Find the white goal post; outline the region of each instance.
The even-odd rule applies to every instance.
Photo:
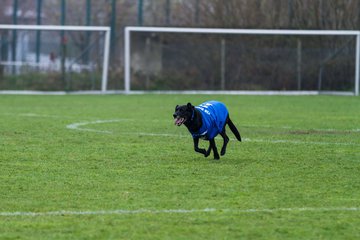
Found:
[[[102,26],[81,26],[59,25],[0,25],[0,30],[32,30],[39,31],[43,30],[50,31],[83,31],[88,32],[92,31],[103,32],[104,34],[103,57],[102,67],[101,80],[101,92],[107,92],[108,74],[109,59],[110,49],[110,31],[111,33],[110,27]],[[22,93],[27,92],[32,93],[32,91],[21,90],[17,91],[8,91],[14,93]],[[16,62],[13,64],[21,64]],[[6,92],[5,90],[1,92]],[[34,91],[37,92],[39,91]]]
[[[350,36],[355,37],[356,40],[354,56],[355,61],[354,86],[354,91],[344,93],[359,96],[359,83],[360,71],[359,67],[360,61],[360,31],[340,30],[283,30],[267,29],[269,30],[261,29],[231,29],[209,28],[185,28],[163,27],[140,27],[130,26],[125,28],[124,41],[124,90],[126,94],[148,92],[146,91],[135,91],[131,89],[131,51],[132,45],[131,33],[137,32],[142,33],[168,33],[201,34],[232,34],[255,35],[273,35],[314,36]],[[219,93],[226,94],[224,93],[235,94],[319,94],[321,91],[285,91],[287,90],[279,91],[206,91],[196,90],[198,91],[157,91],[155,92],[170,93],[176,93],[180,92],[185,93]]]

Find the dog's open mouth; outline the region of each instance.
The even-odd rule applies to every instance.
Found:
[[[176,117],[174,121],[174,124],[178,126],[180,126],[184,123],[186,119],[184,118]]]

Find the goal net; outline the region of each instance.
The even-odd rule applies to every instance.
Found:
[[[0,92],[16,92],[43,91],[47,92],[92,91],[107,91],[107,79],[110,35],[110,27],[55,26],[35,25],[0,25]]]
[[[126,27],[125,32],[125,90],[129,92],[136,91],[140,92],[149,90],[167,92],[207,93],[280,94],[311,94],[328,93],[353,94],[358,95],[359,89],[359,31],[322,31],[280,30],[252,30],[230,29],[141,27]]]

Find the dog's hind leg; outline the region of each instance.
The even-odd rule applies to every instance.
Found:
[[[214,139],[213,139],[209,140],[209,142],[210,144],[208,152],[210,155],[211,148],[213,151],[214,155],[214,159],[220,159],[220,157],[217,149],[216,144]]]
[[[209,141],[209,146],[205,154],[203,155],[206,157],[208,157],[210,155],[212,148],[212,146]]]
[[[220,153],[222,157],[224,155],[225,155],[228,142],[229,142],[229,138],[226,133],[225,129],[225,125],[222,132],[220,132],[221,137],[222,136],[224,143],[223,141],[223,145]]]
[[[236,127],[231,120],[229,116],[228,116],[227,120],[227,124],[228,124],[230,129],[233,133],[239,142],[240,140],[241,142],[241,137],[239,132]]]

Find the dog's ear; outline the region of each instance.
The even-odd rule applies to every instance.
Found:
[[[176,105],[175,110],[176,112],[178,110],[179,106],[180,105]]]
[[[189,101],[187,104],[187,108],[192,109],[193,107],[193,106]]]

